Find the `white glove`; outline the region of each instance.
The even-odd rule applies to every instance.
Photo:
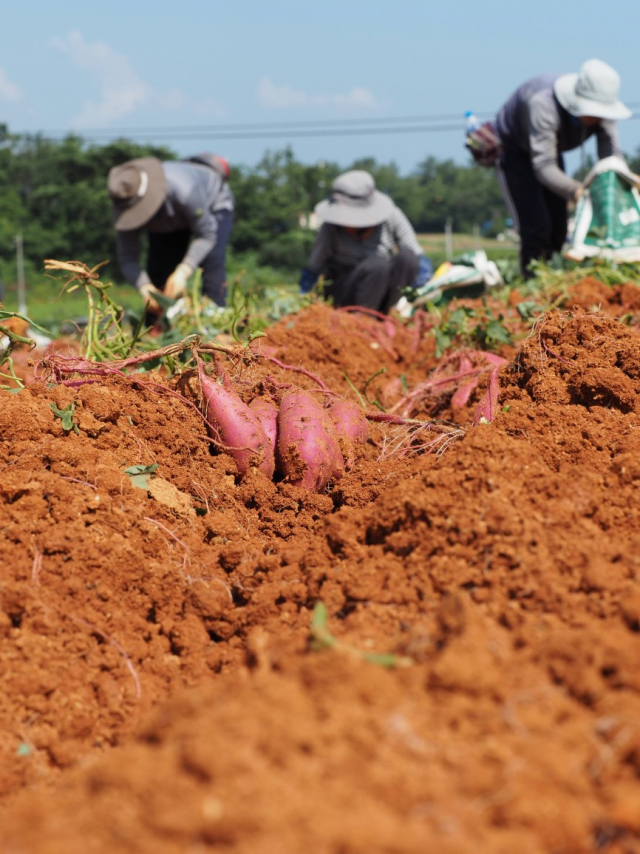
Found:
[[[187,264],[181,261],[167,280],[165,286],[164,293],[169,297],[173,299],[177,299],[185,294],[188,280],[194,270]]]
[[[146,309],[152,312],[161,313],[161,308],[154,298],[154,294],[158,293],[157,288],[150,282],[144,282],[138,289],[143,298]]]
[[[403,296],[401,296],[399,301],[394,307],[401,317],[406,318],[410,318],[413,310],[413,305]]]

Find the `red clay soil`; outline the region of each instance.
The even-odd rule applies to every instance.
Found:
[[[73,388],[36,383],[18,394],[0,393],[0,851],[6,854],[259,852],[337,854],[605,852],[639,854],[640,843],[640,336],[618,319],[577,311],[544,315],[501,372],[499,411],[494,421],[471,426],[487,373],[461,410],[450,405],[455,383],[420,405],[466,428],[440,454],[404,455],[400,428],[377,425],[350,472],[318,496],[254,473],[239,482],[230,456],[211,453],[204,424],[192,408],[145,385],[145,377],[114,378]],[[319,306],[281,322],[261,344],[264,352],[315,373],[346,397],[366,384],[370,400],[382,395],[385,381],[411,392],[437,365],[428,321],[415,330],[394,329]],[[322,601],[336,646],[309,643],[312,611]],[[156,462],[158,467],[147,488],[135,486],[124,469]],[[51,409],[74,402],[78,431],[65,431]],[[395,653],[395,669],[373,664],[371,653]],[[269,368],[274,379],[297,376]]]

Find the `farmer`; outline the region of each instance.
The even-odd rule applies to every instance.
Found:
[[[621,153],[615,121],[628,118],[632,113],[619,99],[620,78],[615,70],[601,60],[591,59],[584,63],[579,73],[538,76],[526,82],[515,91],[499,111],[494,125],[502,143],[502,153],[498,165],[498,174],[504,197],[521,239],[520,262],[523,276],[530,277],[529,263],[535,259],[546,259],[562,248],[567,236],[567,202],[577,202],[582,192],[582,184],[565,174],[562,153],[582,145],[586,139],[595,134],[599,159]]]
[[[306,266],[301,273],[300,289],[303,294],[310,291],[321,274],[329,280],[323,295],[332,298],[336,307],[358,305],[386,313],[399,302],[404,287],[418,286],[428,281],[432,273],[432,263],[424,256],[413,229],[404,213],[396,207],[390,197],[376,190],[373,176],[366,171],[355,170],[342,173],[333,181],[331,197],[317,204],[314,211],[323,222]]]
[[[224,306],[226,299],[225,255],[233,221],[234,199],[227,181],[228,167],[226,161],[214,155],[204,154],[187,161],[161,161],[153,157],[132,160],[111,169],[108,179],[108,190],[112,201],[118,260],[124,276],[142,295],[149,314],[160,311],[153,294],[161,291],[171,298],[177,298],[185,294],[188,278],[197,267],[202,269],[202,292],[220,307]],[[142,231],[148,232],[148,251],[146,269],[140,263]]]

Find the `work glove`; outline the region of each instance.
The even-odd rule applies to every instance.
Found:
[[[299,284],[300,293],[305,294],[310,292],[318,279],[318,275],[314,273],[305,267],[301,273]]]
[[[409,302],[405,296],[401,296],[398,302],[393,308],[399,313],[401,317],[407,319],[411,317],[413,310],[413,305]]]
[[[175,269],[166,281],[164,291],[167,296],[173,299],[177,299],[183,296],[186,292],[187,282],[193,271],[191,267],[182,261]]]
[[[158,293],[157,288],[150,282],[145,282],[138,289],[144,301],[145,307],[148,311],[155,313],[160,314],[162,310],[154,298],[154,294]]]
[[[413,289],[418,289],[427,283],[433,277],[433,266],[429,258],[423,255],[419,259],[419,269],[415,280],[412,285]]]

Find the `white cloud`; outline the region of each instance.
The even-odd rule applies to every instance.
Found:
[[[226,118],[227,112],[223,106],[217,101],[213,99],[202,99],[194,104],[194,109],[197,116],[204,117],[214,117],[220,119]]]
[[[88,43],[80,32],[74,30],[64,39],[54,37],[51,42],[52,46],[66,54],[76,66],[90,73],[97,80],[100,95],[98,99],[85,101],[81,112],[69,124],[76,128],[88,128],[108,125],[136,112],[139,108],[152,105],[164,110],[178,111],[186,107],[193,109],[180,89],[174,88],[163,91],[155,90],[140,77],[127,58],[106,44],[100,42]]]
[[[168,110],[177,110],[182,108],[185,104],[186,100],[184,94],[180,89],[173,88],[161,93],[156,93],[154,97],[159,106]]]
[[[9,80],[4,69],[0,68],[0,99],[16,102],[22,100],[23,93],[20,88]]]
[[[272,108],[287,108],[303,106],[307,104],[307,95],[301,91],[295,91],[289,86],[276,86],[270,79],[265,77],[261,81],[258,87],[257,94],[258,100],[261,106]]]
[[[340,108],[370,108],[378,106],[375,97],[369,90],[363,87],[355,87],[345,94],[329,94],[311,95],[301,90],[295,90],[288,85],[280,86],[273,83],[270,78],[266,77],[260,81],[257,91],[257,96],[259,104],[264,107],[278,109],[286,109],[307,106],[321,107],[326,106],[336,106]]]
[[[125,56],[117,53],[108,45],[99,42],[88,44],[80,32],[74,30],[65,39],[53,38],[51,44],[69,56],[73,63],[97,77],[101,97],[98,101],[89,100],[85,102],[81,113],[72,120],[71,125],[77,127],[87,127],[104,125],[130,114],[151,100],[151,90],[135,71]]]
[[[363,87],[354,87],[345,95],[337,95],[333,97],[334,101],[338,106],[347,107],[365,107],[370,108],[378,106],[375,98],[369,90]]]

